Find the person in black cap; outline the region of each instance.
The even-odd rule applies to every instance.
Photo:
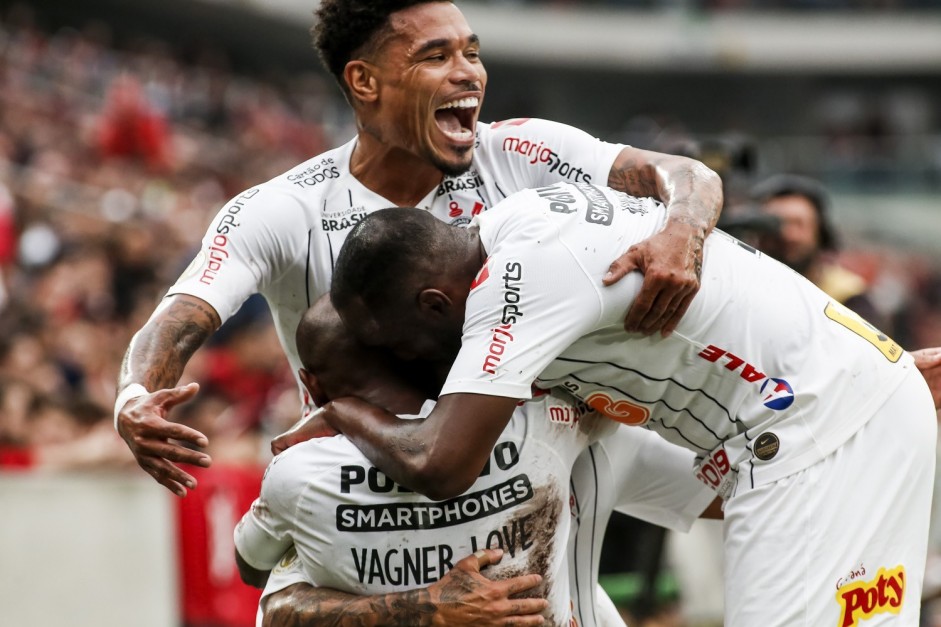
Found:
[[[777,219],[780,225],[772,232],[765,232],[760,237],[759,248],[807,278],[834,299],[848,307],[884,331],[891,333],[886,317],[880,313],[867,294],[867,284],[864,278],[837,263],[835,255],[839,247],[838,237],[829,218],[830,208],[829,196],[822,184],[812,178],[790,174],[777,174],[752,187],[752,196],[759,205],[761,212]]]

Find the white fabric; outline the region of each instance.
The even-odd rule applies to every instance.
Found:
[[[168,293],[193,295],[212,305],[224,323],[248,297],[259,291],[269,303],[277,333],[294,373],[301,367],[293,335],[304,311],[329,289],[335,259],[350,230],[369,213],[395,205],[362,185],[348,170],[356,139],[307,161],[284,174],[240,194],[221,209],[204,236],[201,250]],[[475,216],[518,190],[563,180],[606,183],[612,164],[623,146],[602,142],[575,128],[539,119],[521,119],[491,124],[477,123],[477,144],[471,169],[459,177],[448,177],[418,205],[451,224],[465,225]],[[306,405],[311,405],[299,384]]]
[[[292,546],[271,570],[259,602],[259,607],[256,616],[256,627],[263,627],[263,611],[267,597],[298,583],[314,585],[309,579],[301,561],[297,557],[296,551]]]
[[[656,434],[645,430],[622,427],[592,445],[587,452],[579,457],[572,470],[571,495],[572,524],[569,540],[569,576],[576,605],[574,612],[579,625],[607,624],[604,615],[604,599],[591,596],[590,591],[595,589],[606,527],[614,509],[648,522],[677,531],[687,531],[695,520],[715,497],[714,493],[695,478],[692,469],[695,457],[692,452],[667,442]]]
[[[614,420],[655,430],[667,439],[716,462],[721,473],[738,472],[738,485],[757,486],[787,476],[824,458],[862,427],[914,366],[912,358],[891,341],[830,300],[824,293],[788,268],[718,231],[706,240],[701,289],[671,337],[629,335],[622,329],[623,317],[640,287],[639,272],[608,288],[600,282],[611,262],[633,244],[662,229],[666,210],[657,202],[587,185],[558,184],[551,187],[520,192],[478,218],[481,241],[489,257],[468,298],[462,348],[441,394],[461,392],[527,398],[534,379],[540,387],[562,386]],[[780,444],[772,456],[768,445],[756,454],[754,446],[776,437]]]
[[[353,444],[342,437],[308,441],[290,448],[272,461],[263,482],[261,495],[236,528],[235,543],[240,555],[257,570],[271,568],[291,544],[295,546],[310,583],[357,594],[375,594],[426,586],[438,580],[458,561],[480,548],[503,548],[506,553],[500,564],[488,568],[492,577],[503,578],[536,571],[544,576],[545,594],[550,603],[548,624],[568,624],[573,603],[569,586],[566,556],[569,533],[569,476],[576,457],[596,438],[619,427],[594,413],[586,415],[575,404],[549,393],[519,407],[495,446],[489,464],[475,484],[462,496],[438,504],[396,485],[368,462]]]
[[[917,626],[926,554],[929,515],[935,463],[934,446],[937,430],[931,396],[922,377],[913,371],[873,418],[845,444],[821,462],[781,480],[733,495],[725,504],[726,627],[817,627],[823,625],[839,627]]]
[[[596,586],[596,612],[598,620],[597,627],[626,627],[625,623],[613,602],[607,594],[600,586]]]

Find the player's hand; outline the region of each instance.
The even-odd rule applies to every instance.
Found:
[[[174,462],[208,467],[212,460],[207,454],[189,449],[172,440],[189,443],[199,447],[208,446],[207,436],[189,427],[166,420],[168,412],[174,407],[193,398],[200,388],[196,383],[170,389],[164,389],[129,400],[120,411],[117,421],[118,432],[128,445],[138,464],[159,483],[181,498],[187,495],[187,488],[192,489],[197,485],[193,477],[176,466]]]
[[[912,351],[916,366],[924,377],[931,391],[934,402],[937,409],[941,409],[941,347],[936,347]]]
[[[543,625],[544,620],[540,613],[548,607],[548,602],[541,598],[509,598],[522,592],[530,591],[542,583],[542,577],[536,573],[499,581],[490,581],[479,572],[488,565],[498,563],[504,552],[498,549],[483,549],[459,561],[443,578],[428,587],[428,591],[436,610],[433,621],[433,625],[516,626]]]
[[[702,230],[693,226],[677,222],[668,222],[664,230],[629,248],[627,252],[612,263],[603,279],[604,285],[610,286],[634,270],[640,270],[644,276],[643,285],[625,319],[624,328],[629,332],[638,332],[649,335],[659,331],[665,337],[673,332],[692,301],[700,286],[704,236]]]
[[[331,437],[339,434],[339,432],[327,424],[324,419],[324,409],[319,407],[316,411],[303,418],[290,429],[274,438],[271,443],[271,451],[273,455],[277,455],[292,446],[311,439],[325,437]]]

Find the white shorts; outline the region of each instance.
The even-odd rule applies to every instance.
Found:
[[[933,487],[937,425],[932,398],[921,375],[914,370],[871,420],[840,448],[821,462],[776,482],[734,494],[725,504],[725,627],[873,627],[886,624],[917,627],[927,547],[928,525]]]

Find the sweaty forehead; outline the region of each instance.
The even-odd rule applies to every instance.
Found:
[[[390,23],[392,34],[391,43],[405,46],[410,53],[431,42],[439,41],[444,42],[463,42],[471,39],[474,35],[460,10],[451,2],[442,1],[419,4],[397,12],[390,16]]]

